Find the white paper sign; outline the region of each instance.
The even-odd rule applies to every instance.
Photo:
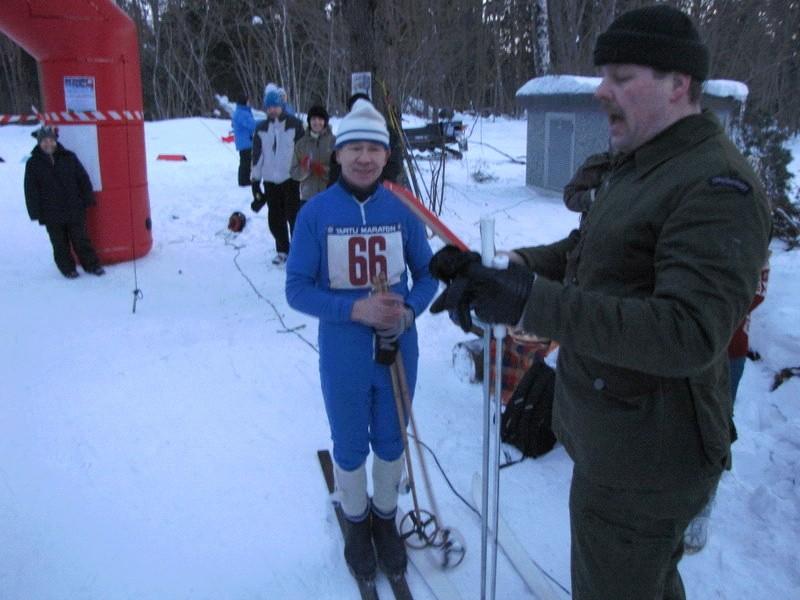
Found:
[[[372,72],[355,72],[351,74],[351,95],[358,93],[363,93],[372,98]]]
[[[64,76],[65,105],[67,110],[74,111],[93,111],[97,110],[96,99],[95,78],[90,76]]]

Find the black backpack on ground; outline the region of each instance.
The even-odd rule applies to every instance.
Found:
[[[551,426],[554,393],[555,371],[543,362],[537,360],[524,375],[507,404],[501,418],[501,440],[518,448],[524,456],[537,457],[549,452],[557,442]]]

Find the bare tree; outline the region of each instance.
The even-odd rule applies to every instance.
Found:
[[[301,109],[313,102],[324,102],[333,112],[340,111],[349,92],[351,71],[366,70],[374,74],[376,100],[381,103],[385,88],[396,104],[412,98],[426,105],[514,112],[514,93],[528,78],[545,73],[594,74],[592,55],[597,36],[623,11],[649,4],[652,0],[415,0],[239,0],[117,0],[139,26],[145,101],[148,114],[160,117],[205,113],[213,107],[213,93],[242,91],[259,101],[265,82],[273,81],[287,88],[294,103]],[[800,85],[800,0],[665,0],[692,15],[708,43],[712,59],[712,77],[743,80],[750,88],[749,105],[769,111],[796,131],[800,126],[800,103],[793,100]],[[20,89],[22,79],[7,47],[0,46],[4,83],[0,98],[8,104],[9,89]]]
[[[551,68],[548,4],[547,0],[536,0],[534,10],[534,20],[533,24],[535,43],[534,49],[535,55],[536,75],[539,76],[550,74]]]
[[[32,104],[39,106],[39,92],[37,86],[36,64],[32,57],[26,53],[5,35],[0,34],[0,113],[26,114],[30,112]]]

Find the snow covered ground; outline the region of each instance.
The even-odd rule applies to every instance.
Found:
[[[145,124],[154,241],[152,252],[136,262],[109,266],[107,276],[66,280],[55,270],[45,230],[27,220],[22,193],[23,162],[33,145],[29,127],[0,127],[0,215],[6,236],[0,262],[0,565],[0,599],[344,599],[358,596],[344,565],[340,538],[314,452],[330,443],[318,382],[315,320],[289,309],[283,295],[284,271],[269,264],[274,251],[264,216],[250,213],[249,190],[235,187],[237,154],[219,139],[229,131],[229,121],[194,118]],[[800,380],[794,379],[769,392],[775,371],[800,364],[800,252],[786,253],[775,243],[767,300],[753,315],[751,341],[764,360],[748,364],[739,392],[733,471],[723,477],[713,515],[712,536],[706,550],[680,563],[690,599],[796,599],[800,585],[800,404]],[[478,219],[485,214],[495,215],[498,249],[556,240],[578,222],[557,196],[536,193],[524,186],[524,168],[491,147],[517,158],[525,155],[525,121],[485,119],[471,122],[470,150],[462,161],[448,161],[444,221],[472,247],[479,247]],[[414,410],[422,438],[433,448],[456,489],[469,499],[470,480],[481,463],[481,389],[458,378],[451,365],[451,349],[466,336],[443,317],[424,314],[419,319],[422,360]],[[564,587],[569,589],[569,542],[567,500],[571,463],[560,445],[549,454],[502,471],[501,511],[535,560]],[[464,598],[477,598],[480,578],[480,521],[448,488],[428,456],[440,513],[466,538],[468,553],[463,564],[449,574]],[[498,599],[531,597],[503,556],[499,562]],[[231,211],[242,210],[250,220],[238,237],[225,230]],[[159,153],[185,153],[186,163],[154,161]],[[425,586],[410,576],[415,597],[430,598]],[[477,184],[470,175],[479,170],[495,179]],[[135,282],[144,294],[132,313]],[[792,143],[795,158],[800,156],[800,140]]]

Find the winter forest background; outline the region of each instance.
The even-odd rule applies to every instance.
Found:
[[[433,118],[441,108],[466,114],[523,116],[515,101],[515,92],[530,78],[550,74],[593,75],[592,52],[596,38],[616,16],[629,9],[653,3],[646,0],[369,0],[119,0],[117,4],[136,22],[140,42],[145,118],[150,120],[219,115],[216,96],[247,94],[253,106],[260,107],[265,83],[272,81],[286,88],[291,104],[301,112],[317,102],[326,106],[331,114],[342,115],[350,92],[350,73],[367,70],[373,74],[373,96],[380,109],[388,99],[404,113]],[[775,209],[776,235],[794,247],[798,244],[800,213],[790,187],[788,139],[800,131],[800,0],[667,0],[693,16],[711,52],[711,78],[740,80],[750,88],[738,141],[760,174]],[[0,33],[0,113],[23,114],[40,104],[35,60]]]
[[[544,74],[594,74],[592,51],[596,36],[620,13],[653,0],[399,0],[384,3],[373,0],[118,0],[117,4],[136,22],[139,33],[146,118],[160,119],[211,114],[215,106],[214,95],[246,91],[257,106],[265,83],[272,80],[287,88],[291,102],[301,110],[319,101],[340,115],[349,92],[351,71],[371,71],[398,103],[417,98],[428,106],[516,114],[515,92],[527,79]],[[795,133],[800,127],[800,104],[796,97],[800,84],[800,0],[672,0],[668,2],[693,15],[710,47],[712,78],[740,80],[749,86],[748,113],[767,112],[777,124]],[[4,36],[0,37],[0,113],[26,113],[38,100],[35,61]]]

